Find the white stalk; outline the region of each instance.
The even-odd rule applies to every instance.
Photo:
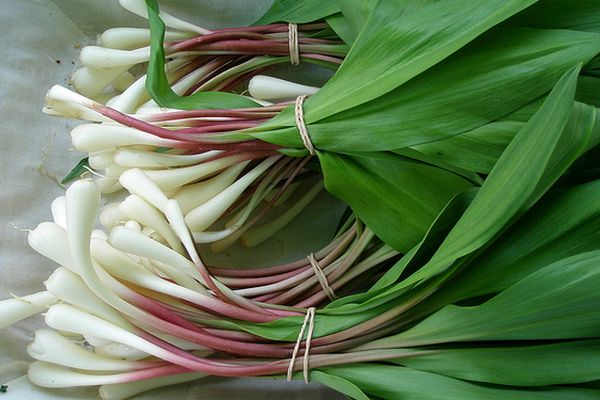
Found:
[[[117,178],[123,173],[129,169],[129,168],[118,165],[114,162],[110,162],[105,166],[104,171],[104,175],[107,177],[119,179]]]
[[[54,223],[55,223],[64,229],[66,229],[66,211],[65,196],[59,196],[52,201],[51,206],[51,211]]]
[[[134,82],[125,90],[119,95],[112,98],[107,104],[110,107],[121,112],[131,114],[135,113],[136,109],[149,98],[145,88],[146,75],[143,75]]]
[[[188,227],[185,222],[183,214],[176,200],[169,200],[166,205],[165,210],[165,214],[171,225],[182,242],[193,262],[194,266],[199,268],[204,266],[198,254]],[[217,280],[213,280],[214,283],[219,290],[237,305],[250,309],[258,307],[251,301],[239,296],[232,290]],[[206,281],[200,279],[201,282],[207,286]]]
[[[120,166],[130,168],[156,168],[177,167],[194,165],[216,156],[223,151],[209,151],[202,153],[190,155],[169,154],[133,149],[125,148],[119,149],[114,153],[113,161]]]
[[[191,236],[188,226],[186,225],[183,213],[176,200],[167,200],[165,208],[165,214],[171,226],[182,243],[188,254],[196,267],[203,266],[203,264],[198,254]]]
[[[132,220],[128,220],[124,225],[124,227],[133,231],[137,233],[141,233],[142,229],[140,224],[139,223],[139,222]]]
[[[113,292],[128,293],[128,288],[110,276],[99,266],[95,266],[91,258],[90,245],[90,237],[100,199],[100,194],[98,189],[91,180],[81,180],[76,182],[67,189],[67,219],[69,247],[73,261],[77,264],[81,277],[89,288],[104,301],[124,314],[140,322],[154,326],[163,323],[161,319],[127,302]],[[83,334],[89,334],[128,345],[175,364],[189,368],[191,364],[195,367],[199,365],[191,359],[170,352],[152,343],[147,341],[128,331],[106,321],[64,304],[52,309],[46,314],[46,323],[53,328]],[[128,229],[122,227],[124,231],[147,238]]]
[[[92,231],[92,233],[91,237],[105,240],[107,239],[107,235],[105,231],[98,229],[96,229]]]
[[[104,116],[92,110],[93,107],[100,106],[99,103],[59,85],[54,85],[47,91],[43,112],[52,115],[58,115],[69,118],[91,121],[103,121],[107,120]]]
[[[124,359],[129,360],[139,360],[148,357],[148,354],[135,348],[119,343],[112,341],[107,341],[104,339],[107,343],[106,344],[95,346],[94,351],[95,353],[105,357],[112,358]]]
[[[273,191],[279,180],[275,178],[280,168],[276,168],[273,172],[263,179],[257,187],[247,204],[228,221],[224,224],[226,229],[219,231],[194,232],[194,238],[197,243],[215,243],[210,247],[213,251],[218,252],[222,251],[236,241],[248,228],[244,225],[252,213],[258,205],[266,196],[272,189]]]
[[[262,243],[277,233],[287,225],[310,204],[310,202],[323,190],[323,183],[321,182],[311,188],[301,199],[296,202],[281,215],[271,221],[256,227],[250,229],[242,235],[241,242],[246,247],[255,247]]]
[[[206,377],[208,375],[202,373],[192,372],[147,379],[138,381],[125,383],[104,385],[100,386],[99,391],[100,395],[103,400],[123,400],[132,397],[136,395],[156,388],[193,381]]]
[[[176,189],[186,184],[191,183],[209,177],[222,170],[241,161],[240,156],[236,155],[232,156],[226,157],[191,166],[171,169],[154,171],[150,170],[143,171],[161,190],[166,191]]]
[[[81,49],[80,60],[83,66],[95,68],[105,68],[105,69],[118,67],[123,68],[126,70],[139,63],[148,62],[150,55],[150,49],[148,46],[131,50],[125,50],[113,49],[96,46],[86,46]]]
[[[76,127],[71,131],[72,142],[74,147],[78,150],[84,152],[90,152],[108,150],[123,146],[138,145],[146,145],[162,147],[174,147],[178,142],[173,140],[165,139],[156,136],[136,129],[120,125],[105,123],[107,124],[83,124]]]
[[[205,203],[191,211],[185,216],[185,221],[192,231],[199,232],[204,231],[220,218],[220,217],[239,197],[244,191],[272,165],[282,157],[279,155],[275,155],[267,158],[237,181]]]
[[[112,150],[107,151],[103,151],[93,152],[89,154],[89,164],[92,169],[98,170],[102,170],[113,160],[113,156],[115,152]]]
[[[193,32],[202,35],[211,33],[211,31],[182,20],[172,15],[161,10],[159,14],[165,25],[168,27],[184,31]],[[148,15],[144,0],[119,0],[120,5],[124,8],[133,13],[147,19]]]
[[[55,364],[42,361],[36,361],[30,364],[28,372],[28,379],[35,385],[48,388],[64,388],[69,387],[92,386],[110,383],[119,383],[120,379],[116,379],[109,375],[100,375],[78,372]]]
[[[138,168],[134,168],[125,172],[120,176],[119,181],[123,187],[131,193],[136,195],[143,199],[164,213],[165,206],[168,199],[159,187],[150,179],[146,173]]]
[[[150,43],[150,29],[138,28],[122,27],[124,28],[115,28],[109,29],[102,33],[99,39],[99,45],[105,47],[124,50],[130,50],[149,45]],[[186,39],[192,37],[193,34],[186,32],[165,31],[165,41],[176,41]]]
[[[70,78],[70,83],[74,86],[77,91],[83,95],[91,98],[97,95],[101,92],[125,72],[128,70],[129,66],[121,66],[113,68],[96,68],[87,66],[76,70]]]
[[[118,98],[114,98],[111,102],[110,106],[115,109],[125,113],[134,113],[139,106],[149,99],[149,96],[145,89],[146,74],[138,79],[121,94]],[[169,74],[189,61],[185,58],[178,58],[172,61],[171,61],[166,64],[166,72]]]
[[[108,229],[112,229],[114,226],[121,225],[125,221],[127,217],[121,212],[119,203],[110,203],[103,207],[100,212],[99,216],[99,220],[102,226]]]
[[[182,362],[186,363],[181,356],[173,355],[160,347],[140,337],[129,331],[116,326],[106,321],[71,306],[64,304],[58,304],[50,307],[46,315],[46,324],[54,329],[67,331],[87,335],[93,335],[104,338],[133,347],[154,356],[179,365]]]
[[[101,371],[123,371],[141,369],[151,367],[152,363],[111,359],[88,351],[74,343],[55,331],[47,329],[40,329],[35,332],[34,341],[27,346],[27,351],[30,356],[36,360],[48,362],[67,367],[86,370]]]
[[[277,101],[293,99],[302,95],[311,95],[317,92],[320,88],[312,86],[304,85],[285,80],[263,75],[257,75],[257,76],[252,77],[248,85],[248,91],[252,97],[263,100],[273,100]]]
[[[168,223],[160,213],[154,207],[137,195],[130,195],[119,205],[119,209],[124,216],[137,221],[146,226],[151,228],[164,238],[165,238],[171,248],[181,254],[183,254],[184,250],[178,238],[171,229]]]
[[[126,329],[133,329],[133,326],[119,313],[100,299],[86,286],[84,282],[79,276],[65,268],[58,268],[48,279],[45,283],[47,290],[59,299],[67,303],[71,304],[112,323]]]
[[[112,87],[116,90],[120,92],[124,92],[127,88],[135,82],[137,78],[131,73],[129,71],[125,71],[115,79],[112,83]]]
[[[50,305],[54,304],[57,300],[52,294],[46,291],[36,293],[21,297],[17,297],[10,299],[0,301],[0,329],[3,329],[15,323],[46,310]]]
[[[108,243],[116,249],[123,252],[145,257],[177,268],[188,275],[203,282],[203,280],[192,262],[172,249],[153,240],[141,234],[116,226],[109,232]]]
[[[187,185],[178,190],[172,197],[178,202],[184,214],[206,202],[231,185],[249,163],[249,161],[245,161],[234,165],[228,168],[219,174],[209,179],[193,184]]]
[[[93,336],[88,335],[84,335],[83,337],[86,342],[90,345],[94,347],[94,348],[98,346],[104,346],[114,342],[101,338],[100,338]]]
[[[71,258],[70,252],[66,238],[66,231],[58,225],[52,222],[42,222],[35,229],[29,232],[28,237],[28,243],[32,249],[60,265],[65,267],[74,272],[74,264]]]
[[[121,190],[122,188],[117,178],[107,177],[101,177],[94,179],[99,188],[102,194],[109,194],[117,192]]]
[[[112,275],[144,287],[172,296],[179,289],[171,290],[173,287],[182,288],[186,288],[190,291],[197,294],[207,294],[207,291],[194,280],[180,271],[173,268],[168,269],[164,272],[175,281],[180,287],[151,273],[126,255],[104,241],[96,240],[92,240],[92,251],[94,259],[108,272]]]

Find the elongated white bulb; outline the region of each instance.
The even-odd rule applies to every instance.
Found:
[[[304,85],[285,80],[263,75],[257,75],[251,79],[248,85],[248,90],[252,97],[264,100],[284,100],[293,99],[302,95],[311,95],[317,92],[320,88],[312,86]]]
[[[40,329],[35,332],[34,341],[28,345],[27,350],[29,355],[35,359],[69,367],[86,370],[103,371],[115,371],[124,370],[139,369],[152,364],[113,359],[102,356],[86,350],[66,338],[57,332],[49,329]]]
[[[0,329],[3,329],[17,322],[46,310],[50,305],[54,304],[57,300],[52,294],[46,291],[40,292],[25,296],[0,301]]]

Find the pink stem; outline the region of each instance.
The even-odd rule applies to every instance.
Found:
[[[311,267],[307,266],[306,267],[288,272],[269,276],[249,278],[235,278],[219,277],[219,280],[225,284],[225,283],[229,286],[235,288],[243,288],[266,285],[278,282],[285,279],[295,276]]]
[[[176,132],[187,134],[205,134],[217,132],[226,132],[240,130],[255,127],[266,121],[266,119],[257,119],[253,120],[239,122],[215,121],[214,125],[203,127],[196,127],[180,129],[176,130]]]

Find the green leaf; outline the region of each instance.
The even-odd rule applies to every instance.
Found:
[[[309,23],[321,20],[340,11],[335,1],[309,0],[297,1],[299,0],[275,0],[271,6],[263,16],[252,25],[266,25],[278,22]]]
[[[76,179],[84,173],[87,172],[87,168],[89,168],[89,157],[85,157],[79,161],[73,169],[62,179],[60,183],[64,185]]]
[[[509,19],[506,23],[513,26],[525,26],[539,28],[564,29],[596,32],[600,32],[600,0],[542,0]]]
[[[497,235],[534,203],[562,173],[575,158],[580,155],[578,148],[562,147],[558,144],[578,146],[586,146],[589,139],[584,132],[582,138],[563,134],[572,111],[579,66],[567,72],[560,80],[540,108],[512,141],[500,158],[486,180],[477,196],[429,262],[422,268],[405,281],[407,285],[432,276],[445,270],[455,261],[481,248]]]
[[[341,152],[394,150],[444,139],[474,130],[524,108],[548,93],[559,78],[569,69],[580,62],[586,62],[600,51],[600,35],[573,31],[543,30],[520,28],[499,28],[493,30],[451,57],[384,96],[369,102],[307,126],[316,149]],[[285,146],[303,148],[297,129],[293,127],[253,133],[258,138]],[[259,129],[270,129],[284,125],[295,126],[292,112],[287,109]]]
[[[359,400],[369,400],[369,397],[358,387],[351,382],[338,376],[330,374],[317,370],[310,371],[310,379],[325,385],[347,396],[352,399]]]
[[[165,71],[165,56],[163,44],[165,32],[165,26],[159,15],[159,10],[157,0],[146,0],[151,37],[151,53],[147,72],[146,89],[154,101],[160,106],[185,110],[202,109],[237,108],[256,107],[260,105],[249,98],[231,93],[219,92],[198,92],[188,96],[179,96],[171,89]]]
[[[344,110],[349,109],[385,94],[434,65],[459,49],[495,25],[535,2],[535,0],[490,0],[483,2],[475,2],[468,0],[439,1],[404,16],[404,9],[392,0],[379,0],[368,20],[338,71],[321,90],[306,102],[306,114],[307,122],[314,122]],[[361,79],[355,80],[358,75]]]
[[[369,343],[370,348],[393,347],[406,347],[454,342],[501,340],[551,340],[597,338],[600,324],[600,267],[600,250],[570,257],[547,266],[528,276],[483,304],[473,307],[447,306],[424,320],[411,329],[396,335]]]
[[[353,156],[322,152],[319,155],[327,190],[350,206],[360,220],[364,221],[379,238],[400,252],[407,252],[420,241],[428,227],[448,201],[456,194],[472,184],[468,181],[447,171],[398,156],[379,154],[367,154]]]
[[[600,340],[580,340],[550,344],[542,344],[522,346],[457,348],[438,349],[415,357],[410,357],[397,360],[397,364],[424,371],[433,372],[447,376],[471,381],[516,386],[536,386],[574,384],[588,382],[600,379]]]
[[[509,287],[525,277],[552,263],[567,257],[590,251],[600,250],[600,180],[585,184],[553,191],[547,195],[484,252],[470,261],[448,282],[425,302],[414,310],[417,314],[427,314],[444,306],[464,300],[497,293]]]
[[[338,13],[330,16],[325,19],[328,24],[342,40],[345,44],[351,45],[355,39],[354,32],[351,25],[349,24],[347,19],[340,13]]]
[[[472,383],[432,373],[402,367],[378,364],[357,364],[335,367],[323,368],[319,369],[329,374],[335,375],[352,382],[370,396],[375,396],[386,399],[417,400],[592,400],[597,399],[600,394],[599,390],[570,387],[518,388],[502,386],[484,385]]]
[[[348,35],[352,38],[348,41],[353,44],[360,32],[368,20],[371,13],[379,0],[335,0],[340,9],[342,17],[346,22],[348,29]]]

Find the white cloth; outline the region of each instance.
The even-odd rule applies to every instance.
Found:
[[[4,61],[0,67],[0,299],[10,298],[10,293],[23,295],[43,290],[43,282],[56,266],[29,248],[25,229],[33,228],[40,222],[51,220],[50,202],[65,191],[57,183],[83,155],[70,149],[69,128],[75,124],[71,121],[45,115],[41,112],[46,90],[53,84],[65,84],[76,65],[80,46],[93,43],[97,34],[110,27],[127,26],[145,26],[145,21],[120,8],[117,1],[73,0],[21,0],[1,2],[0,21],[3,42],[0,48],[0,59]],[[33,387],[23,378],[9,382],[25,373],[29,358],[25,350],[34,330],[43,324],[42,318],[37,316],[0,331],[0,383],[8,383],[9,399],[96,399],[97,391],[89,388],[65,391],[45,390]],[[316,399],[330,399],[338,396],[318,385],[254,379],[222,380],[212,379],[167,390],[168,395],[183,399],[297,399],[309,397]],[[269,263],[278,258],[302,257],[317,248],[331,232],[332,223],[339,214],[329,212],[333,204],[326,200],[310,208],[305,219],[312,222],[289,230],[286,241],[272,241],[267,252],[264,247],[245,253],[245,260],[252,263]],[[201,1],[165,0],[160,2],[166,10],[208,28],[248,24],[257,18],[269,4],[270,0],[207,0]],[[141,399],[164,398],[167,394],[163,391],[137,397]],[[317,218],[324,214],[332,217],[322,221]],[[218,258],[222,262],[230,256],[226,253]],[[297,243],[303,243],[302,249],[297,248]],[[321,229],[324,235],[314,235]]]

